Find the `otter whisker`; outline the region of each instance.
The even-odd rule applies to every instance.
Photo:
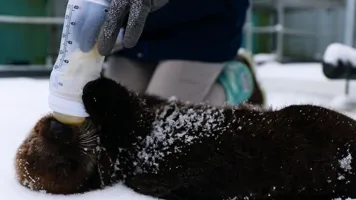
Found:
[[[92,122],[90,121],[92,120],[86,119],[82,125],[81,126],[82,129],[85,129],[91,126],[93,126]]]
[[[85,150],[89,149],[90,150],[95,150],[96,145],[92,144],[93,145],[79,144],[78,147]]]
[[[97,145],[97,143],[91,142],[83,143],[85,142],[79,142],[78,145],[80,147],[88,148],[93,149],[95,149]]]
[[[86,128],[84,128],[82,129],[87,131],[85,132],[80,132],[83,133],[78,136],[78,141],[79,145],[83,147],[84,148],[94,148],[97,144],[97,140],[98,136],[97,133],[97,129],[89,129],[93,127],[89,125],[85,125]]]
[[[86,155],[87,156],[95,157],[94,152],[89,152],[82,150],[80,150],[81,153]]]
[[[93,144],[87,143],[83,143],[79,145],[84,149],[95,149],[96,146],[98,146]]]
[[[84,144],[91,143],[95,143],[96,142],[96,138],[91,138],[93,139],[89,139],[80,141],[78,142]]]
[[[81,125],[79,129],[79,133],[82,133],[78,135],[78,139],[81,140],[88,137],[92,137],[94,134],[95,136],[98,131],[96,127],[94,125],[90,120],[85,120],[85,122]]]
[[[92,143],[96,144],[97,142],[96,143],[97,139],[95,136],[94,138],[90,138],[83,140],[79,141],[79,143]]]
[[[98,130],[94,128],[92,129],[88,129],[84,131],[82,131],[80,130],[81,133],[84,133],[79,135],[80,139],[81,138],[89,136],[87,135],[92,135],[96,133],[97,131]]]
[[[85,140],[89,140],[94,138],[94,139],[98,137],[96,134],[92,134],[94,135],[91,135],[87,137],[81,139],[81,141]]]
[[[90,151],[95,152],[96,150],[94,146],[90,146],[80,145],[79,148],[85,151]]]
[[[97,143],[91,142],[79,142],[78,144],[85,147],[93,147],[93,148],[97,146]]]
[[[95,139],[91,139],[89,140],[84,140],[79,142],[79,143],[83,144],[87,144],[90,143],[97,144],[95,142],[97,141]]]
[[[82,149],[80,149],[80,152],[87,155],[91,156],[91,154]]]
[[[82,134],[78,137],[80,141],[81,140],[88,138],[95,137],[96,135],[96,131],[91,131],[85,134]]]
[[[95,146],[91,145],[92,146],[88,145],[85,145],[81,144],[77,146],[80,147],[78,148],[84,151],[87,152],[94,154],[95,154],[96,150],[96,148],[95,150],[96,144]]]
[[[90,123],[87,121],[84,123],[83,124],[80,129],[80,130],[84,132],[90,129],[91,125],[92,127],[91,123]]]
[[[80,144],[85,144],[87,147],[87,145],[96,146],[97,144],[97,142],[95,138],[92,139],[84,140],[77,142]]]
[[[81,131],[79,132],[84,133],[79,135],[80,139],[81,138],[89,136],[87,135],[92,135],[96,133],[98,131],[95,129],[89,129],[85,131]]]
[[[79,145],[78,146],[80,151],[86,154],[87,155],[94,156],[96,151],[95,148],[87,146]]]

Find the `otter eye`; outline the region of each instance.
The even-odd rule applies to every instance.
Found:
[[[70,126],[64,124],[54,119],[53,119],[49,122],[49,126],[48,129],[45,133],[46,138],[55,143],[60,143],[64,144],[70,141],[73,136],[73,132]]]

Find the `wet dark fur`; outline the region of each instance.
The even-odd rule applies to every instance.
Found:
[[[84,192],[90,190],[99,188],[100,184],[97,183],[98,175],[96,172],[96,156],[94,151],[90,150],[84,153],[80,146],[80,136],[83,132],[81,127],[63,125],[61,128],[54,131],[50,128],[53,123],[60,124],[50,113],[39,120],[19,148],[16,157],[16,167],[17,177],[21,184],[35,190],[41,190],[57,194],[68,194]],[[86,128],[94,128],[89,126]]]
[[[339,160],[347,156],[349,152],[355,158],[356,122],[350,118],[328,109],[310,105],[295,105],[286,107],[279,110],[269,110],[255,109],[248,106],[242,106],[238,108],[227,106],[223,109],[224,121],[211,128],[210,133],[219,136],[212,138],[207,137],[198,142],[186,146],[178,153],[171,154],[164,160],[159,162],[158,171],[151,171],[149,166],[140,166],[140,161],[137,157],[137,149],[142,143],[144,139],[152,130],[152,124],[156,116],[155,111],[169,103],[154,96],[139,96],[128,91],[120,85],[107,79],[102,78],[88,83],[84,89],[83,101],[92,121],[97,127],[100,140],[99,146],[106,148],[95,152],[100,173],[95,170],[90,173],[86,173],[88,180],[78,175],[82,183],[80,189],[66,189],[49,188],[49,192],[60,193],[82,192],[100,188],[121,181],[131,188],[140,193],[166,199],[182,199],[186,200],[207,199],[217,200],[238,197],[235,199],[253,199],[326,200],[339,197],[356,197],[356,179],[355,175],[356,163],[352,160],[351,165],[352,169],[347,172],[340,168]],[[32,160],[42,165],[49,162],[48,157],[31,154],[19,153],[17,160]],[[46,169],[40,168],[46,172],[30,171],[46,183],[54,180]],[[209,105],[189,105],[177,102],[177,109],[210,109]],[[64,147],[53,149],[48,153],[53,157],[65,155],[59,151]],[[40,130],[35,130],[30,134],[38,136],[42,143],[47,143],[46,138],[41,138]],[[29,149],[31,144],[26,140],[20,149]],[[143,173],[134,173],[137,166],[144,168]],[[48,185],[41,184],[33,189],[47,189]],[[76,162],[87,162],[84,154]],[[72,156],[77,156],[78,150],[71,149]],[[20,177],[25,173],[18,166],[18,173]],[[340,175],[345,176],[344,180],[337,180]],[[191,134],[198,133],[193,130],[189,130]],[[117,157],[120,162],[115,164]]]

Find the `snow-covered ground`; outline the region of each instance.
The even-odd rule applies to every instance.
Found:
[[[15,151],[25,137],[28,131],[40,117],[50,110],[47,108],[48,80],[44,80],[23,78],[4,78],[0,80],[0,121],[1,119],[0,133],[3,138],[0,142],[0,189],[1,199],[12,200],[20,200],[25,199],[30,200],[63,199],[74,200],[78,199],[95,200],[102,198],[108,200],[127,200],[152,199],[137,194],[123,186],[117,186],[100,191],[93,192],[82,195],[65,196],[56,196],[34,192],[32,192],[19,185],[15,178],[14,161]],[[268,104],[274,107],[278,107],[290,104],[303,103],[311,103],[321,105],[329,106],[332,99],[337,95],[342,95],[344,90],[344,81],[328,81],[322,74],[320,64],[299,64],[281,65],[277,63],[269,62],[263,66],[258,67],[257,71],[261,82],[264,86],[266,91]],[[356,112],[347,114],[356,117]],[[353,82],[350,90],[354,88]]]

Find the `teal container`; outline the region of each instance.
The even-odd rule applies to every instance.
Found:
[[[16,24],[4,23],[0,22],[0,47],[0,64],[27,64],[40,65],[45,64],[48,53],[50,32],[50,25],[25,24],[17,23]],[[47,7],[49,0],[13,0],[9,1],[2,1],[0,8],[0,15],[19,16],[24,16],[41,17],[48,16]]]

